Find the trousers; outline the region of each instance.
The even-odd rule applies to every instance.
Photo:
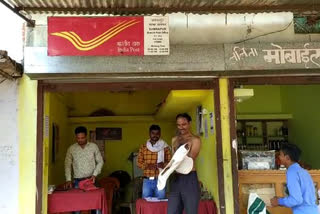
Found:
[[[167,214],[182,214],[184,209],[186,214],[198,214],[198,209],[200,198],[200,189],[198,181],[197,172],[193,171],[186,175],[180,174],[176,174],[174,179],[172,179],[171,190],[168,199],[168,205]]]
[[[142,198],[153,197],[155,197],[159,199],[164,199],[165,197],[166,191],[165,187],[163,190],[158,190],[157,185],[157,179],[149,180],[151,179],[143,179],[143,185],[142,194]]]

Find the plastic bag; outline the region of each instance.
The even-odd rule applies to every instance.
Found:
[[[247,214],[270,214],[267,210],[264,201],[257,195],[259,194],[254,193],[250,193],[248,201],[248,205]]]

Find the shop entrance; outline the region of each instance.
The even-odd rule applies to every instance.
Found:
[[[238,207],[241,214],[247,213],[248,199],[249,194],[253,192],[258,194],[265,202],[268,207],[270,200],[273,196],[283,197],[287,194],[285,185],[286,181],[285,170],[280,164],[278,158],[279,150],[283,144],[290,143],[297,144],[302,151],[302,155],[300,164],[303,168],[308,169],[314,180],[317,190],[319,189],[320,179],[318,152],[319,127],[318,122],[320,118],[319,110],[320,104],[319,100],[320,86],[319,77],[272,77],[268,78],[254,78],[232,79],[230,87],[236,90],[231,90],[234,94],[234,101],[230,99],[231,106],[231,128],[232,140],[237,139],[237,150],[233,150],[233,170],[238,177],[238,181],[234,189],[238,194],[239,198],[234,198],[239,202]],[[268,209],[272,213],[283,213],[288,214],[293,212],[287,208],[280,207]]]
[[[182,82],[114,83],[46,83],[39,81],[38,92],[38,136],[37,149],[38,153],[37,164],[37,188],[42,190],[38,195],[37,210],[47,210],[47,190],[49,185],[58,185],[64,183],[65,179],[64,172],[64,161],[67,148],[74,143],[74,129],[78,126],[85,126],[88,130],[88,140],[99,145],[105,161],[101,174],[98,178],[106,177],[117,171],[122,171],[128,174],[131,180],[123,189],[121,201],[132,202],[139,196],[137,181],[141,175],[137,169],[134,157],[141,144],[145,143],[148,138],[148,127],[154,123],[161,127],[162,137],[170,146],[171,139],[175,134],[175,114],[186,112],[192,116],[193,122],[192,132],[201,136],[202,144],[201,152],[198,159],[197,168],[199,179],[203,184],[205,190],[209,193],[206,197],[212,195],[216,203],[220,203],[220,207],[224,202],[224,190],[218,186],[223,187],[223,178],[221,136],[217,130],[220,130],[219,117],[219,88],[217,79],[204,81]],[[102,129],[114,130],[115,134],[106,139],[102,139],[98,130]],[[223,209],[219,212],[224,213]]]

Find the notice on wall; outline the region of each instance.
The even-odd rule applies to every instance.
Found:
[[[47,114],[44,118],[44,137],[48,138],[49,136],[49,131],[50,127],[49,122],[49,117]]]
[[[169,32],[168,17],[162,16],[147,16],[149,17],[144,17],[144,55],[169,55]]]
[[[213,112],[211,112],[209,113],[210,121],[210,133],[213,134],[214,134],[214,116]]]
[[[204,120],[204,128],[205,138],[208,138],[208,120],[206,117]]]

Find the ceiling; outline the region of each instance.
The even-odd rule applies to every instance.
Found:
[[[142,116],[140,115],[149,116],[154,115],[158,108],[161,104],[166,98],[169,92],[168,90],[154,90],[150,91],[115,91],[78,93],[64,93],[63,96],[65,99],[65,103],[68,107],[70,117],[77,117],[90,116],[94,112],[99,111],[103,109],[109,111],[110,114],[104,116]]]
[[[242,13],[246,12],[250,13],[265,12],[273,12],[286,11],[298,13],[309,13],[317,14],[320,9],[320,0],[120,0],[49,0],[6,0],[4,1],[10,4],[18,10],[22,10],[28,13],[56,13],[58,12],[64,14],[117,14],[121,15],[128,14],[138,15],[155,14],[162,14],[176,12],[199,13]]]
[[[173,91],[165,90],[147,90],[143,91],[114,91],[98,92],[76,93],[56,93],[57,100],[63,101],[64,105],[68,108],[68,116],[71,117],[106,116],[155,116],[162,119],[173,119],[178,113],[187,112],[194,107],[198,105],[209,96],[214,97],[210,93],[211,90],[171,90]]]

